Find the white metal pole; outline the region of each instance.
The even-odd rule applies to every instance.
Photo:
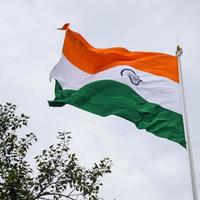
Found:
[[[187,115],[185,103],[184,92],[184,87],[182,77],[181,62],[180,58],[183,52],[182,51],[182,47],[181,49],[179,45],[177,47],[176,55],[178,59],[179,77],[181,90],[182,102],[183,117],[184,125],[184,130],[186,139],[187,147],[188,157],[190,170],[191,180],[192,188],[193,200],[197,200],[199,199],[198,196],[197,184],[196,180],[194,164],[193,157],[192,149],[190,140],[189,129],[187,122]]]

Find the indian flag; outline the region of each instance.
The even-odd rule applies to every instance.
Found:
[[[104,117],[110,115],[116,115],[132,122],[140,129],[146,129],[146,131],[152,133],[157,136],[171,140],[180,144],[185,147],[186,143],[184,133],[181,104],[180,88],[177,57],[163,53],[149,52],[129,51],[124,48],[118,47],[102,49],[91,46],[80,34],[69,29],[69,24],[65,24],[62,29],[66,31],[62,55],[59,61],[50,73],[50,79],[55,79],[55,99],[49,102],[49,106],[58,107],[68,104],[72,105],[84,110]]]

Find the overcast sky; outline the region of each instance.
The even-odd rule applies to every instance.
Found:
[[[142,130],[136,129],[135,125],[130,122],[115,116],[103,118],[68,105],[61,108],[48,107],[47,101],[54,98],[54,83],[49,81],[49,75],[50,71],[60,58],[64,35],[64,32],[55,29],[70,21],[72,29],[81,33],[95,47],[103,48],[115,46],[121,46],[133,50],[153,51],[174,54],[178,40],[184,51],[182,58],[182,67],[187,110],[187,115],[193,150],[197,179],[200,179],[200,135],[198,130],[200,93],[200,68],[198,63],[200,38],[200,1],[196,0],[161,0],[103,0],[99,1],[89,0],[6,0],[0,0],[0,99],[0,103],[11,102],[17,104],[19,113],[23,112],[31,117],[29,125],[24,131],[34,131],[40,141],[33,148],[29,156],[29,160],[43,149],[54,143],[58,131],[71,131],[73,139],[71,146],[71,150],[77,153],[81,164],[88,166],[104,157],[110,157],[114,164],[111,175],[107,175],[103,180],[104,185],[100,195],[106,200],[111,200],[115,198],[119,200],[131,199],[144,200],[188,200],[192,199],[187,152],[178,144],[155,136]],[[200,182],[198,182],[198,189],[200,192]]]

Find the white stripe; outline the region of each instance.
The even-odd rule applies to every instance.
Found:
[[[50,79],[55,79],[59,82],[63,89],[72,89],[76,90],[80,88],[89,83],[99,80],[112,80],[120,82],[129,86],[130,87],[147,101],[158,104],[163,107],[174,111],[178,113],[182,113],[181,109],[180,98],[180,88],[179,84],[169,79],[164,77],[158,76],[138,70],[128,66],[117,66],[101,72],[94,74],[90,74],[83,71],[78,68],[69,62],[63,55],[58,63],[51,72]],[[135,74],[142,80],[138,85],[134,85],[131,81],[129,77],[125,75],[128,71],[124,71],[123,76],[120,74],[123,69],[130,69],[134,70]]]

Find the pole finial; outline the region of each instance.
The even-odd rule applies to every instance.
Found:
[[[179,57],[183,54],[183,52],[182,48],[178,45],[177,44],[176,56]]]

